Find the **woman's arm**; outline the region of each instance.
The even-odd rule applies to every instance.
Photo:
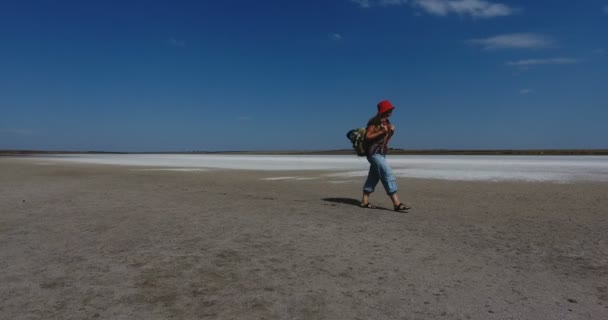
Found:
[[[388,132],[387,128],[383,126],[382,125],[381,130],[374,132],[376,127],[375,125],[371,125],[367,127],[365,139],[372,141],[384,135]]]

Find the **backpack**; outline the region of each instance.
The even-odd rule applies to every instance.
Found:
[[[348,131],[346,135],[351,142],[353,148],[358,156],[366,156],[368,147],[365,137],[366,132],[366,128],[359,128]]]

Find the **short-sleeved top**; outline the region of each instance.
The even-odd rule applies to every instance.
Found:
[[[379,137],[375,139],[368,142],[369,147],[368,148],[368,155],[372,155],[378,153],[383,154],[387,154],[388,150],[388,143],[393,134],[394,133],[389,131],[389,133]],[[381,126],[386,126],[390,125],[390,120],[386,119],[381,120],[381,125],[374,124],[375,116],[368,121],[366,128],[369,128],[369,126],[374,125],[376,130],[375,131],[381,130]]]

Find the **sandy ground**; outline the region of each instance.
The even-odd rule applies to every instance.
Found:
[[[415,208],[406,213],[357,208],[362,178],[339,181],[331,177],[309,180],[261,180],[265,178],[292,175],[319,177],[318,173],[227,171],[180,172],[137,170],[127,167],[80,165],[35,165],[35,161],[0,157],[0,319],[608,319],[608,184],[503,183],[400,179],[400,197]],[[375,204],[390,209],[389,200],[380,189],[373,199]]]

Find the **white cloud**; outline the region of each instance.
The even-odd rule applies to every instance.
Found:
[[[419,8],[430,14],[441,16],[445,16],[449,14],[468,15],[477,18],[490,18],[500,16],[507,16],[516,12],[516,10],[502,3],[494,3],[483,0],[350,0],[363,8],[369,8],[373,6],[388,6],[403,5],[407,4],[414,7]]]
[[[371,5],[369,0],[351,0],[351,2],[358,4],[360,7],[365,8],[369,8]]]
[[[506,5],[499,3],[493,3],[483,0],[417,0],[413,3],[431,14],[442,16],[452,13],[463,15],[469,15],[478,18],[488,18],[500,16],[507,16],[513,14],[515,10]]]
[[[403,5],[414,1],[402,0],[350,0],[350,1],[359,5],[360,7],[365,8],[369,8],[373,6],[381,6],[383,7],[395,5]]]
[[[484,50],[509,49],[534,49],[545,48],[554,46],[555,42],[552,38],[544,35],[532,33],[517,33],[513,34],[507,34],[481,39],[474,39],[467,41],[470,43],[482,46]]]
[[[510,66],[522,68],[526,68],[537,65],[556,65],[575,64],[580,61],[577,59],[569,58],[565,58],[559,57],[561,58],[539,59],[528,59],[524,60],[512,61],[507,62],[507,65]]]
[[[605,5],[603,8],[603,12],[606,14],[608,14],[608,5]]]
[[[520,94],[525,95],[532,93],[534,91],[531,89],[521,89],[520,92]]]
[[[331,40],[339,41],[343,39],[343,36],[341,34],[337,33],[332,33],[328,35]]]

